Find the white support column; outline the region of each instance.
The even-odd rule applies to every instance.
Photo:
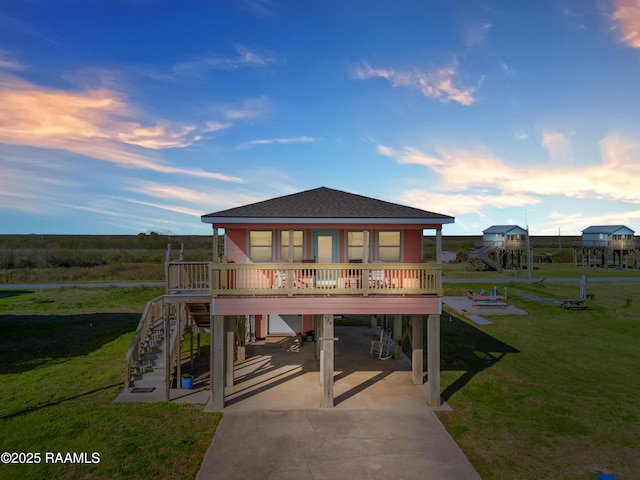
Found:
[[[411,319],[412,323],[412,375],[413,383],[421,386],[424,382],[423,340],[423,319],[422,315],[413,314]]]
[[[402,359],[402,348],[401,344],[402,334],[402,315],[397,313],[394,317],[393,329],[394,347],[394,359],[398,360]]]
[[[428,344],[427,349],[428,393],[428,402],[430,406],[436,407],[441,405],[440,386],[440,315],[428,315],[427,330],[427,340]]]
[[[442,263],[442,232],[441,228],[436,230],[436,263]],[[442,271],[440,268],[437,272],[437,287],[442,289]]]
[[[362,263],[365,264],[369,263],[369,254],[370,244],[369,231],[364,229],[363,234],[363,254]]]
[[[294,234],[293,230],[288,230],[288,262],[289,264],[293,263],[294,257],[294,248],[293,244],[294,238]],[[287,270],[286,289],[292,289],[294,284],[294,274],[293,270],[289,269]]]
[[[212,255],[213,259],[212,259],[214,263],[218,263],[219,251],[219,243],[218,230],[219,229],[214,226],[213,227],[213,236]]]
[[[334,377],[334,320],[333,315],[329,314],[325,314],[323,317],[323,336],[324,368],[322,373],[323,379],[323,392],[322,407],[334,407],[334,401],[333,397]]]
[[[362,283],[361,288],[363,288],[366,293],[369,289],[369,277],[370,273],[366,266],[369,262],[370,239],[368,230],[363,230],[363,249],[362,262],[363,266],[362,275]],[[368,293],[364,294],[368,296]]]
[[[218,290],[220,287],[220,272],[216,267],[215,269],[215,264],[219,263],[218,246],[219,242],[218,235],[218,230],[214,225],[213,230],[213,260],[214,268],[210,267],[209,272],[210,278],[209,276],[210,289],[214,290]]]
[[[225,374],[224,363],[224,337],[224,316],[215,315],[212,319],[211,331],[212,359],[212,379],[211,383],[212,389],[212,405],[215,411],[224,409],[224,378]]]

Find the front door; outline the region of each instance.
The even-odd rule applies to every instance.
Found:
[[[318,263],[339,263],[339,232],[336,230],[317,230],[313,232],[313,254]]]

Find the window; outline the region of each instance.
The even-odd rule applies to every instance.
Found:
[[[401,235],[399,231],[382,231],[378,233],[378,260],[386,262],[400,262],[401,244]]]
[[[249,257],[252,262],[273,262],[273,235],[271,231],[249,231]]]
[[[347,254],[348,260],[363,260],[364,237],[364,233],[361,231],[356,231],[352,232],[347,232]]]
[[[303,236],[304,238],[303,231],[293,231],[293,262],[301,262],[303,258]],[[280,243],[281,247],[280,252],[280,261],[288,261],[289,255],[289,230],[282,230],[280,236]]]

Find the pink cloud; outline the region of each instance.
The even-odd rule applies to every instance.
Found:
[[[612,16],[615,26],[619,33],[620,39],[622,42],[633,48],[640,48],[640,0],[614,0],[614,10]]]
[[[389,68],[372,68],[367,62],[363,62],[353,69],[354,77],[361,80],[379,77],[388,80],[394,87],[405,86],[417,89],[426,97],[440,100],[442,102],[454,101],[464,105],[472,105],[475,101],[475,89],[471,87],[463,87],[458,85],[458,72],[455,67],[436,68],[425,71],[416,70],[400,71]]]

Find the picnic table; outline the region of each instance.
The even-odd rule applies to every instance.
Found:
[[[561,302],[561,307],[569,310],[579,309],[577,310],[586,310],[590,309],[590,308],[585,299],[566,299]]]

